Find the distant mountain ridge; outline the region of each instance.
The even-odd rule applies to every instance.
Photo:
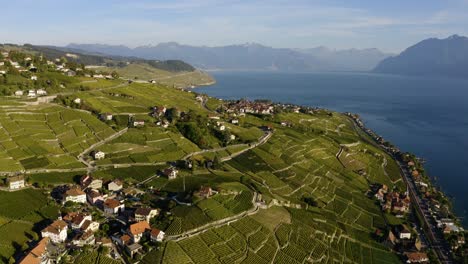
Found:
[[[387,58],[380,62],[373,71],[379,73],[383,73],[407,75],[428,75],[449,77],[462,78],[468,78],[468,38],[462,36],[454,35],[444,39],[431,38],[424,40],[408,48],[397,56]]]
[[[155,46],[141,46],[132,49],[121,45],[87,44],[70,44],[65,47],[69,48],[94,53],[122,56],[130,56],[148,59],[176,59],[185,61],[199,68],[206,69],[235,70],[271,70],[294,71],[370,71],[383,59],[390,55],[376,49],[354,50],[345,50],[337,51],[324,48],[320,49],[300,49],[274,48],[255,43],[248,43],[244,44],[215,47],[183,45],[175,42],[169,42],[165,43],[161,43]]]

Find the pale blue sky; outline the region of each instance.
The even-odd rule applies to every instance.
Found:
[[[306,48],[324,45],[333,48],[362,48],[375,47],[386,51],[397,52],[425,38],[432,37],[446,37],[453,34],[468,35],[468,0],[267,0],[217,0],[168,0],[160,1],[138,0],[127,1],[111,0],[58,1],[52,0],[0,0],[1,13],[0,18],[0,42],[64,45],[71,42],[80,43],[122,44],[134,47],[140,45],[153,45],[161,42],[176,41],[184,44],[213,46],[254,42],[275,47]]]

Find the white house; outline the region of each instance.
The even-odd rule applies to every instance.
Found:
[[[92,219],[91,215],[87,215],[79,213],[74,217],[73,218],[71,222],[71,228],[75,230],[81,229],[84,224],[86,220],[92,221]]]
[[[0,73],[1,74],[6,74],[6,71],[5,70],[1,70]]]
[[[150,219],[154,217],[158,214],[158,211],[156,209],[148,208],[137,208],[135,211],[135,219],[138,223],[139,222],[143,221],[150,222]]]
[[[76,104],[81,104],[81,99],[79,98],[77,98],[72,101]]]
[[[31,80],[37,81],[36,80],[39,78],[37,76],[33,75],[32,77],[31,75]]]
[[[118,200],[112,199],[107,199],[104,203],[103,207],[106,214],[116,214],[120,211],[125,209],[125,205],[120,203]]]
[[[154,228],[152,228],[151,231],[151,240],[153,241],[162,242],[163,238],[164,240],[165,233],[162,231],[158,229]]]
[[[23,94],[24,94],[22,90],[18,90],[16,91],[15,92],[15,96],[23,96]]]
[[[96,160],[100,160],[105,158],[105,153],[101,151],[97,151],[93,153],[92,154],[93,158]]]
[[[47,95],[47,92],[43,89],[38,89],[37,88],[36,93],[38,96],[43,96]]]
[[[28,94],[27,96],[32,98],[36,97],[36,91],[34,90],[30,90],[29,89]]]
[[[146,232],[150,230],[151,230],[151,228],[148,223],[149,222],[143,221],[141,222],[140,222],[130,225],[128,232],[133,241],[133,243],[138,243]]]
[[[50,238],[50,240],[56,243],[61,243],[65,241],[67,237],[67,232],[68,228],[67,223],[62,220],[56,220],[50,225],[41,231],[41,233],[42,237],[46,237]]]
[[[113,117],[113,115],[109,113],[104,113],[100,115],[100,119],[104,121],[111,121]]]
[[[407,227],[405,226],[403,226],[399,231],[399,239],[411,239],[411,233]]]
[[[225,126],[223,125],[222,124],[219,128],[220,131],[224,131],[225,130]]]
[[[123,182],[121,181],[122,180],[116,179],[114,180],[109,183],[108,184],[108,190],[111,191],[118,191],[122,189],[123,187]]]
[[[230,123],[235,124],[239,124],[239,120],[238,119],[234,119],[230,121],[232,122]]]
[[[15,190],[20,189],[25,187],[25,184],[24,177],[20,175],[19,176],[9,177],[7,180],[8,185],[10,190]]]
[[[177,177],[178,171],[174,168],[168,168],[163,171],[163,174],[168,177],[169,180],[175,179]]]
[[[77,188],[73,188],[65,192],[65,196],[64,202],[68,202],[69,201],[77,203],[86,203],[86,195],[84,192]]]
[[[143,120],[136,120],[134,121],[133,122],[133,127],[143,127],[145,125],[145,121]]]

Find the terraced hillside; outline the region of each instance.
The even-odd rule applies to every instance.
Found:
[[[163,242],[143,255],[142,263],[396,263],[400,260],[373,237],[375,230],[389,230],[386,217],[375,200],[366,195],[371,183],[387,184],[388,189],[405,190],[395,161],[370,142],[347,116],[319,109],[309,113],[295,113],[288,111],[272,115],[249,114],[238,117],[219,109],[223,102],[210,98],[196,99],[196,93],[177,90],[163,85],[128,83],[116,80],[107,85],[100,81],[81,91],[61,93],[61,100],[40,103],[23,98],[5,97],[0,102],[0,171],[10,173],[25,171],[29,183],[42,183],[29,190],[22,191],[38,196],[38,211],[54,208],[54,202],[41,196],[57,184],[76,182],[76,177],[85,170],[102,179],[123,179],[126,185],[138,188],[147,193],[141,200],[160,207],[161,212],[151,225],[165,231],[167,236]],[[30,216],[26,213],[19,215],[25,222],[17,222],[5,206],[0,206],[0,230],[18,225],[22,232],[33,233],[39,230],[34,226],[45,220],[43,214]],[[8,237],[8,241],[0,245],[1,255],[6,259],[16,251],[13,245],[35,239],[33,235]],[[152,106],[162,106],[180,114],[162,118],[151,116]],[[169,165],[179,166],[180,173],[176,179],[170,180],[158,173]],[[208,198],[200,198],[195,194],[203,186],[211,186],[216,192]],[[91,150],[105,151],[106,158],[93,162],[88,155]],[[125,128],[135,119],[146,121],[144,126]],[[107,112],[113,115],[111,120],[101,121],[98,114]],[[167,127],[156,125],[159,120],[171,119]],[[80,106],[65,103],[77,98],[81,99]],[[14,199],[11,193],[0,191],[0,195]],[[160,197],[152,199],[155,189]],[[190,169],[181,164],[194,164]]]

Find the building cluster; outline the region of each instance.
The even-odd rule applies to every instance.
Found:
[[[144,192],[132,187],[124,188],[124,182],[118,179],[107,181],[95,178],[90,175],[83,175],[77,185],[69,186],[65,185],[56,187],[52,192],[52,196],[60,201],[66,207],[71,209],[62,214],[54,221],[40,231],[42,239],[36,247],[26,255],[22,263],[31,259],[46,259],[49,254],[46,248],[52,245],[63,249],[62,256],[70,249],[78,249],[85,246],[95,247],[104,245],[110,248],[112,255],[119,256],[119,252],[126,252],[128,256],[132,257],[142,251],[143,247],[141,243],[150,241],[157,242],[163,241],[165,232],[150,226],[150,221],[160,213],[159,209],[150,206],[142,202],[140,198]],[[102,225],[113,226],[117,223],[118,227],[109,232],[102,229]],[[178,175],[172,169],[169,174]]]
[[[383,211],[394,214],[397,217],[401,218],[405,216],[405,214],[409,212],[411,201],[409,196],[407,192],[405,193],[401,193],[394,191],[389,191],[388,186],[379,184],[375,184],[371,186],[371,191],[376,199],[380,202],[381,207]]]
[[[274,106],[271,102],[263,101],[262,101],[237,100],[239,101],[235,101],[227,102],[224,106],[226,109],[227,114],[228,113],[243,114],[249,113],[254,114],[273,114],[274,112]]]

